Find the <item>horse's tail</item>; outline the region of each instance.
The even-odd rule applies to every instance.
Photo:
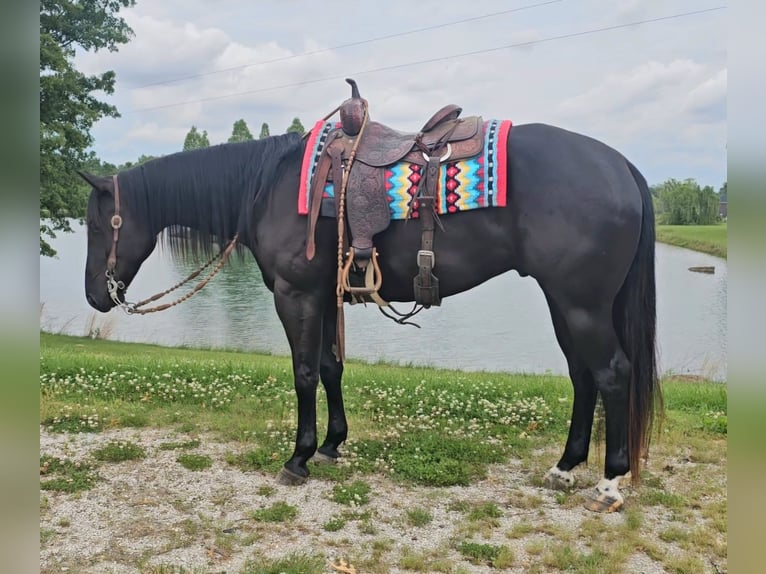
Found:
[[[634,485],[640,482],[640,459],[647,457],[653,423],[656,415],[662,416],[663,402],[657,369],[656,336],[655,236],[655,220],[651,194],[645,179],[635,166],[627,162],[641,194],[642,204],[642,223],[638,246],[626,278],[616,298],[613,313],[614,324],[621,344],[631,363],[631,372],[629,396],[628,444],[630,470]]]

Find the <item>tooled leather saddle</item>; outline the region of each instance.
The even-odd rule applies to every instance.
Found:
[[[426,308],[440,305],[439,282],[433,271],[435,265],[434,240],[437,188],[441,163],[475,156],[481,152],[484,144],[481,116],[459,117],[463,109],[453,104],[447,105],[436,112],[417,133],[402,132],[368,119],[368,103],[360,96],[356,81],[347,79],[352,89],[351,97],[339,107],[341,126],[330,133],[315,170],[311,186],[306,256],[312,260],[315,250],[314,236],[326,182],[332,181],[336,192],[336,216],[340,203],[344,205],[344,215],[348,224],[348,237],[344,239],[343,253],[347,252],[349,241],[347,268],[351,262],[363,272],[377,256],[374,246],[374,236],[389,227],[391,215],[385,188],[385,169],[401,161],[421,165],[421,178],[415,198],[421,223],[421,247],[416,256],[418,272],[413,281],[415,302]],[[366,291],[378,290],[380,280]],[[345,200],[339,203],[339,191]]]

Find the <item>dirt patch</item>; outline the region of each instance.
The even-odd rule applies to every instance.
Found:
[[[649,477],[639,490],[625,489],[626,505],[623,512],[601,516],[584,510],[580,494],[549,491],[539,486],[542,473],[557,457],[555,450],[537,450],[529,461],[514,460],[491,467],[487,478],[466,487],[432,488],[399,484],[381,475],[355,476],[370,486],[369,503],[348,506],[332,500],[336,482],[314,479],[299,488],[278,485],[275,475],[243,471],[226,463],[226,455],[252,449],[252,444],[216,442],[211,436],[187,436],[168,430],[120,429],[90,434],[53,434],[41,429],[40,454],[90,464],[93,451],[113,441],[129,441],[144,448],[145,459],[95,465],[98,478],[92,488],[72,493],[41,490],[41,572],[125,573],[152,572],[258,572],[245,567],[249,560],[274,560],[297,552],[321,557],[327,573],[335,571],[330,566],[343,558],[355,566],[357,573],[429,571],[452,572],[506,572],[611,571],[658,573],[669,571],[726,572],[726,474],[725,441],[718,441],[722,456],[699,460],[693,451],[656,453],[649,465]],[[211,457],[211,467],[196,471],[185,468],[176,460],[182,450]],[[595,485],[599,474],[595,464],[578,471],[579,488]],[[481,557],[484,551],[504,557],[502,563]],[[276,512],[293,507],[297,512]]]

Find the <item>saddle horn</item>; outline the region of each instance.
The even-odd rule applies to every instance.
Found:
[[[341,126],[344,132],[349,136],[356,136],[361,129],[367,104],[367,101],[360,96],[359,90],[355,80],[347,77],[346,82],[350,85],[352,90],[351,97],[343,102],[340,107],[340,114]]]

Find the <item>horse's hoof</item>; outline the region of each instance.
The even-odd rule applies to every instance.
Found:
[[[584,494],[586,500],[583,506],[588,510],[600,513],[611,513],[619,510],[624,504],[622,497],[618,494],[617,496],[601,492],[595,488]]]
[[[298,486],[303,484],[307,482],[308,477],[297,474],[283,467],[280,472],[277,478],[278,483],[282,485],[289,486]]]
[[[312,460],[317,464],[323,465],[330,464],[335,464],[338,462],[337,457],[333,457],[325,454],[317,450],[314,455],[311,460]]]
[[[575,484],[575,478],[573,473],[568,471],[562,471],[555,467],[553,467],[544,475],[544,486],[547,488],[557,490],[569,490],[573,488]]]

